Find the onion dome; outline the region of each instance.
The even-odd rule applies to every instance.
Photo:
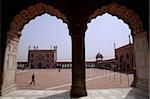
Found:
[[[101,53],[100,54],[99,52],[96,56],[96,59],[101,58],[102,60],[103,56]]]

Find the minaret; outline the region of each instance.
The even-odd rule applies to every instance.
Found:
[[[29,55],[31,47],[32,46],[28,46],[28,60],[27,64],[29,67]]]
[[[54,46],[54,50],[57,50],[57,46]]]
[[[57,46],[54,46],[54,50],[57,50]]]
[[[56,49],[57,51],[57,47],[56,45]]]
[[[35,46],[33,48],[35,51]]]
[[[53,48],[55,51],[55,44]]]
[[[114,51],[116,48],[115,42],[114,41]]]
[[[51,48],[52,51],[52,45],[50,46]]]
[[[31,48],[31,46],[28,46],[28,50],[32,49]]]
[[[36,50],[38,50],[38,46],[36,46]]]
[[[115,51],[116,47],[115,42],[114,43],[114,50],[115,60],[116,58],[116,49]]]
[[[129,37],[129,44],[131,44],[130,34]]]

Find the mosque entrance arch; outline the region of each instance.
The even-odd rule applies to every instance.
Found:
[[[39,16],[45,13],[47,13],[53,16],[56,16],[57,18],[62,20],[64,24],[65,23],[68,24],[67,18],[66,17],[59,9],[55,9],[53,6],[47,5],[43,3],[39,3],[32,6],[27,7],[29,8],[24,9],[18,14],[14,17],[10,25],[10,29],[7,32],[6,48],[5,50],[4,61],[3,76],[1,92],[2,95],[7,93],[17,88],[16,87],[15,81],[16,79],[17,61],[16,59],[18,47],[20,38],[21,36],[21,32],[20,32],[23,28],[25,24],[27,24],[30,20],[36,18],[34,17]],[[43,67],[42,66],[41,62],[39,65],[38,63],[39,68]],[[10,76],[11,74],[11,78]]]
[[[38,63],[38,68],[41,69],[42,67],[42,63]]]
[[[71,96],[75,97],[79,97],[87,95],[86,93],[85,82],[85,67],[84,69],[85,61],[85,54],[84,35],[84,31],[86,31],[86,23],[88,23],[94,18],[99,15],[103,14],[107,12],[113,15],[117,16],[122,19],[127,23],[128,23],[130,27],[132,30],[134,41],[136,59],[137,81],[137,86],[142,89],[147,90],[148,88],[149,82],[148,84],[149,80],[148,73],[149,75],[148,54],[148,34],[143,28],[143,24],[139,16],[135,14],[132,10],[127,9],[125,6],[121,6],[115,3],[103,6],[102,8],[95,10],[94,14],[88,15],[87,15],[83,17],[84,13],[79,11],[77,10],[79,9],[75,9],[72,7],[82,7],[82,5],[80,6],[75,6],[71,7],[68,2],[66,5],[68,8],[65,9],[70,11],[68,11],[70,21],[69,23],[65,15],[63,14],[57,9],[51,6],[48,6],[42,3],[38,3],[37,5],[31,6],[26,9],[21,11],[18,15],[14,17],[13,21],[11,22],[10,29],[7,33],[7,38],[5,52],[4,57],[4,61],[2,75],[3,75],[2,80],[2,86],[1,91],[2,95],[12,90],[15,86],[15,82],[16,62],[16,51],[17,53],[19,39],[21,35],[20,31],[26,23],[28,23],[30,19],[34,18],[36,16],[40,15],[44,13],[49,13],[61,19],[70,26],[72,34],[72,72],[73,72],[72,76],[73,84],[71,92]],[[96,8],[94,5],[90,6],[92,5],[88,6],[92,10]],[[70,2],[70,3],[75,4],[84,4],[84,2],[78,3],[74,2]],[[79,19],[79,21],[75,23],[76,19]],[[88,10],[85,8],[80,11],[84,10]],[[84,23],[85,19],[87,22]],[[96,3],[97,2],[92,3],[92,4]],[[70,8],[67,6],[68,4]],[[128,4],[131,5],[133,4]],[[88,4],[89,5],[89,1]]]
[[[143,90],[149,91],[148,82],[149,84],[149,78],[148,73],[149,75],[148,57],[148,32],[144,30],[143,25],[143,23],[139,16],[134,12],[126,7],[127,6],[122,6],[116,3],[110,3],[112,4],[105,5],[102,7],[98,9],[96,9],[94,13],[89,16],[89,21],[88,19],[87,23],[90,23],[92,19],[94,19],[98,16],[103,14],[108,13],[112,15],[116,16],[124,21],[124,22],[128,24],[131,29],[131,34],[133,38],[134,50],[135,54],[136,68],[137,78],[136,87],[137,87]]]

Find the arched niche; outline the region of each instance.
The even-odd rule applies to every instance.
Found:
[[[43,3],[39,3],[34,5],[28,7],[28,8],[22,10],[19,14],[15,16],[10,24],[10,28],[7,33],[6,49],[5,50],[4,62],[2,78],[2,82],[1,95],[3,95],[11,91],[16,89],[16,85],[15,83],[16,79],[17,61],[16,59],[20,36],[21,36],[21,32],[20,32],[23,28],[25,24],[27,24],[30,20],[36,18],[34,17],[39,16],[45,13],[47,13],[53,16],[56,16],[57,18],[62,20],[64,24],[65,23],[68,24],[68,21],[66,17],[59,9],[55,9],[53,6],[47,5]]]
[[[149,62],[148,57],[149,53],[148,46],[148,32],[144,30],[143,25],[143,23],[139,16],[131,10],[127,8],[116,3],[110,3],[112,4],[104,5],[104,6],[100,8],[95,10],[93,14],[90,15],[87,21],[87,23],[90,23],[92,19],[94,19],[98,16],[103,14],[108,13],[112,15],[116,16],[121,19],[126,23],[128,24],[131,30],[131,34],[133,37],[134,48],[136,64],[136,68],[137,78],[136,87],[140,88],[141,89],[146,91],[144,92],[148,92],[149,90]]]

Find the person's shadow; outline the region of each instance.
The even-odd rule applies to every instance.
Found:
[[[43,97],[37,99],[77,99],[79,98],[74,98],[70,97],[70,91],[66,91],[66,92],[56,94],[44,97]]]

